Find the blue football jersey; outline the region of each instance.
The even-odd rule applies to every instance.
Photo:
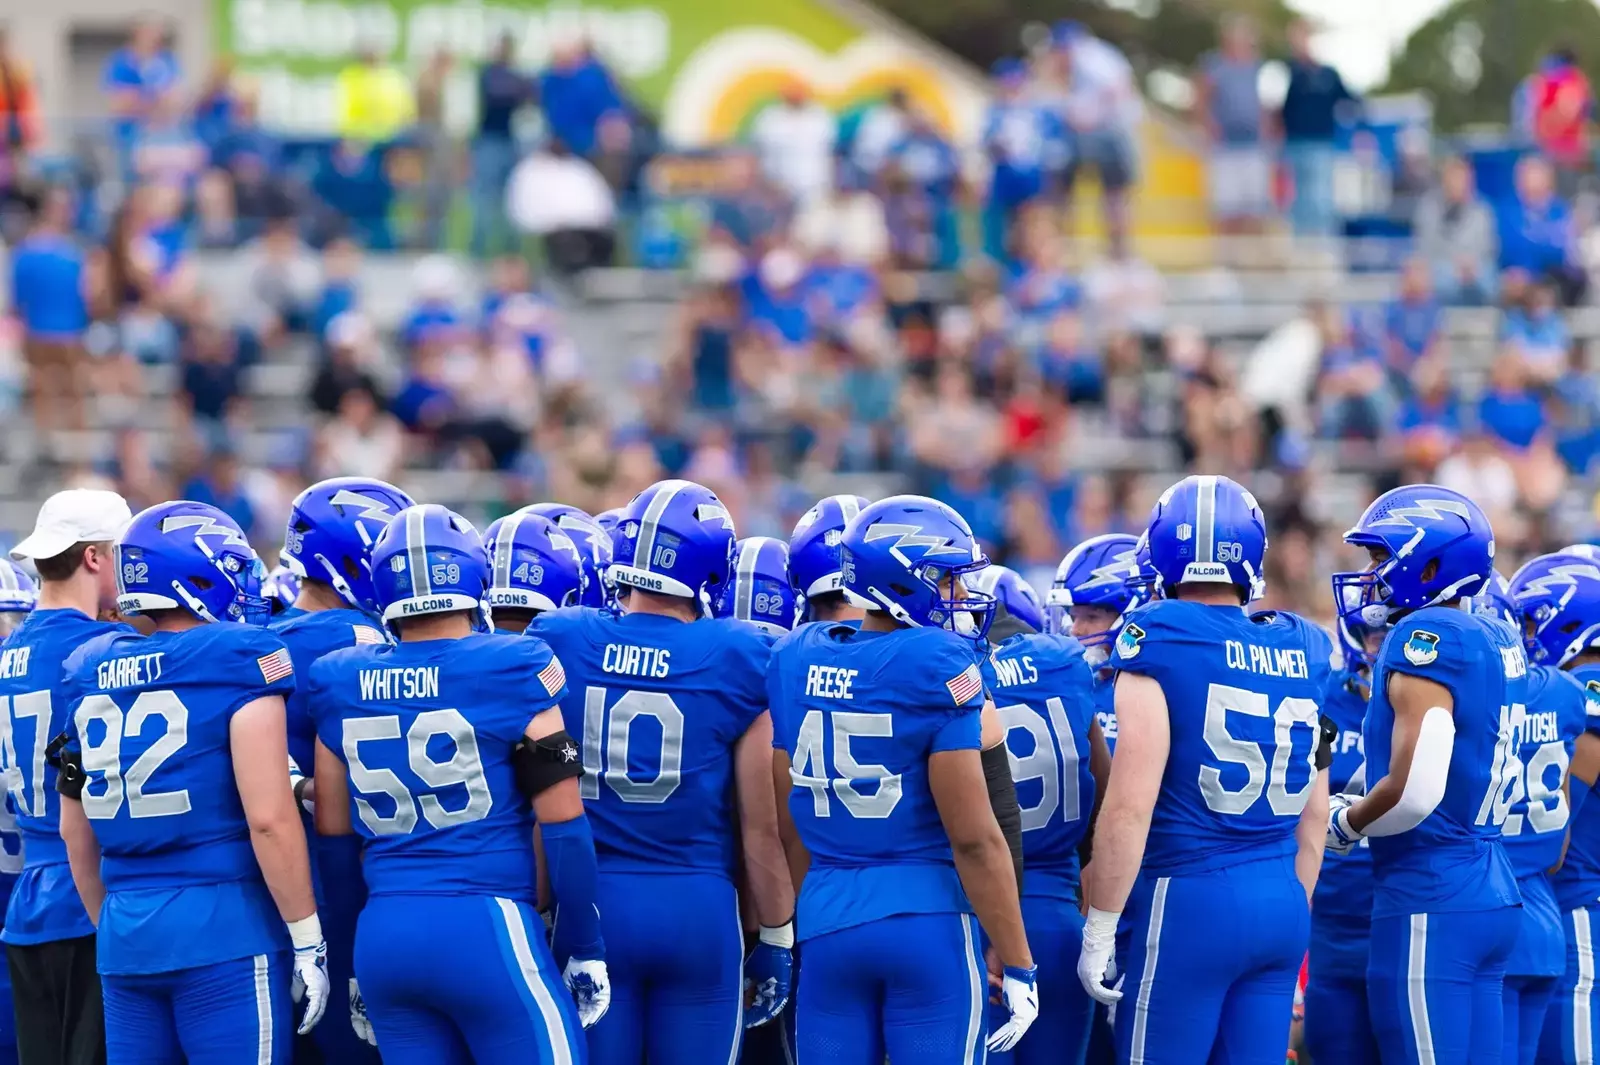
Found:
[[[351,647],[325,656],[312,667],[309,693],[319,740],[346,764],[350,784],[352,825],[365,841],[363,872],[370,896],[410,894],[489,895],[532,903],[535,898],[532,806],[516,785],[511,753],[536,715],[556,704],[566,689],[561,663],[541,640],[482,633],[461,639]]]
[[[112,631],[133,632],[125,626],[98,621],[72,609],[42,609],[31,612],[0,648],[0,729],[9,795],[25,861],[7,907],[3,940],[9,944],[30,945],[90,935],[95,932],[72,881],[65,848],[59,833],[59,803],[55,770],[46,765],[45,754],[49,741],[68,727],[70,709],[63,688],[63,664],[73,651],[93,638]]]
[[[1510,771],[1522,777],[1501,830],[1501,841],[1518,879],[1543,873],[1559,862],[1569,816],[1568,802],[1562,786],[1578,737],[1584,731],[1586,719],[1584,688],[1572,675],[1550,667],[1530,664],[1527,682],[1527,703],[1521,721],[1515,724],[1517,765]]]
[[[527,631],[549,643],[567,670],[569,690],[561,705],[568,733],[581,738],[586,774],[581,784],[601,869],[653,872],[683,868],[732,875],[737,853],[734,802],[734,747],[766,706],[765,678],[770,646],[752,625],[731,619],[704,619],[688,622],[660,615],[628,614],[618,617],[597,608],[569,608],[539,615]]]
[[[1092,694],[1095,716],[1109,751],[1114,753],[1117,734],[1117,722],[1114,703],[1115,671],[1108,668],[1094,671]]]
[[[1075,903],[1079,869],[1077,848],[1087,830],[1095,798],[1095,781],[1090,772],[1089,732],[1094,720],[1093,682],[1080,645],[1072,638],[1041,634],[1016,634],[995,647],[980,661],[985,681],[1006,732],[1006,742],[1022,820],[1027,894]]]
[[[1367,707],[1368,688],[1364,679],[1347,669],[1331,674],[1322,699],[1322,713],[1339,729],[1330,766],[1330,791],[1364,793],[1367,786],[1365,753],[1361,730]],[[1349,855],[1325,854],[1314,896],[1314,911],[1320,916],[1346,916],[1363,923],[1370,922],[1373,894],[1371,850],[1367,839],[1363,840]]]
[[[299,611],[292,615],[284,614],[274,618],[268,628],[279,636],[291,654],[298,685],[287,701],[287,720],[290,755],[306,775],[314,773],[314,744],[316,729],[306,695],[312,664],[330,652],[352,646],[388,643],[387,637],[370,616],[358,610],[341,608],[311,612]]]
[[[230,731],[233,714],[257,698],[289,695],[295,685],[290,657],[279,639],[263,627],[218,622],[181,632],[142,637],[127,631],[94,638],[67,660],[65,684],[87,780],[80,802],[102,850],[102,875],[107,893],[97,933],[99,969],[102,974],[166,973],[289,948],[287,932],[261,875],[235,781]]]
[[[1568,845],[1563,864],[1553,878],[1558,905],[1562,912],[1600,903],[1600,804],[1592,794],[1572,813]],[[1585,730],[1600,737],[1600,663],[1576,667],[1569,674],[1582,686],[1585,698]]]
[[[1389,772],[1395,718],[1386,687],[1391,671],[1420,676],[1447,688],[1452,695],[1455,736],[1444,795],[1437,808],[1412,830],[1396,835],[1370,838],[1375,884],[1374,917],[1492,909],[1517,904],[1520,898],[1511,865],[1498,839],[1515,791],[1505,781],[1509,749],[1515,744],[1517,723],[1527,706],[1528,668],[1521,642],[1509,626],[1491,616],[1434,606],[1410,613],[1390,629],[1374,667],[1371,698],[1363,729],[1370,787]]]
[[[1165,599],[1143,607],[1126,622],[1113,648],[1111,663],[1116,670],[1150,676],[1160,684],[1169,707],[1170,753],[1152,819],[1142,869],[1156,876],[1196,874],[1297,852],[1295,830],[1313,783],[1321,698],[1329,672],[1328,637],[1314,626],[1293,614],[1270,612],[1249,616],[1239,608]]]
[[[798,834],[812,856],[797,905],[796,931],[806,939],[903,913],[971,912],[927,778],[929,756],[937,752],[979,748],[983,682],[973,643],[940,628],[911,628],[885,633],[826,622],[801,626],[776,644],[767,681],[773,716],[774,744],[790,755],[792,787],[787,800]]]

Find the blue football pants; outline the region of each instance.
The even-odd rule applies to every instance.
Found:
[[[990,1065],[1083,1065],[1087,1052],[1094,1018],[1093,1003],[1077,977],[1076,966],[1081,947],[1084,922],[1075,905],[1057,898],[1023,897],[1022,912],[1030,946],[1038,971],[1039,1015],[1020,1043],[1010,1053],[989,1055]],[[991,1006],[991,1030],[1009,1020],[1009,1013],[1001,1006]]]
[[[1538,1055],[1545,1018],[1559,982],[1558,977],[1505,976],[1504,982],[1503,1003],[1503,1042],[1502,1063],[1533,1063]]]
[[[292,968],[289,952],[277,952],[168,973],[102,976],[108,1065],[287,1065],[290,1059],[294,1021],[290,999]]]
[[[978,921],[970,914],[942,913],[900,915],[806,939],[798,1002],[797,1043],[799,1065],[883,1065],[884,1058],[919,1065],[973,1065],[986,1061],[984,1043],[987,1033],[987,986]]]
[[[1600,1004],[1595,995],[1595,923],[1600,906],[1572,910],[1562,916],[1566,934],[1567,962],[1565,975],[1559,979],[1545,1017],[1537,1065],[1591,1065],[1600,1060]]]
[[[385,1065],[466,1065],[507,1062],[523,1065],[580,1065],[588,1059],[576,1009],[546,944],[544,925],[528,902],[489,896],[371,896],[357,924],[355,970]],[[335,1024],[348,1018],[328,1018]]]
[[[1384,916],[1373,918],[1368,970],[1368,996],[1373,1028],[1386,1065],[1500,1065],[1504,1040],[1503,970],[1522,926],[1520,906],[1484,911]]]
[[[645,1059],[653,1065],[736,1065],[743,1037],[743,978],[744,940],[736,889],[725,876],[707,873],[601,872],[597,892],[613,996],[607,1014],[586,1034],[593,1065],[637,1065]]]
[[[1316,965],[1317,955],[1313,949],[1304,1000],[1304,1031],[1306,1047],[1314,1063],[1327,1062],[1337,1065],[1380,1065],[1379,1051],[1373,1033],[1368,1004],[1365,976],[1319,975]]]
[[[324,1018],[310,1034],[327,1065],[380,1065],[379,1053],[356,1035],[350,1021],[349,981],[354,977],[354,952],[357,923],[367,895],[361,871],[361,838],[356,835],[328,837],[309,833],[319,874],[319,913],[329,950],[330,997]]]
[[[1290,857],[1253,862],[1204,875],[1140,879],[1130,900],[1132,931],[1122,997],[1114,1014],[1118,1060],[1154,1065],[1253,1065],[1282,1059],[1287,1045],[1296,984],[1309,939],[1309,906]]]

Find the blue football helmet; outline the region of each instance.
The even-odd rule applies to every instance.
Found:
[[[1600,562],[1569,550],[1537,556],[1526,563],[1511,577],[1510,586],[1520,617],[1524,645],[1531,662],[1559,668],[1581,653],[1600,643]]]
[[[114,548],[119,612],[130,616],[154,611],[183,610],[203,621],[266,624],[271,609],[262,592],[267,572],[237,522],[215,506],[191,501],[174,501],[150,507],[136,515]]]
[[[552,520],[539,514],[520,512],[496,520],[488,528],[484,541],[491,565],[491,582],[487,595],[491,607],[548,611],[581,603],[585,578],[583,560],[573,540]]]
[[[592,607],[613,607],[614,600],[607,574],[614,557],[613,537],[604,531],[595,518],[579,508],[567,504],[551,503],[538,503],[522,508],[518,513],[538,514],[551,520],[573,541],[582,559],[585,581],[580,600],[581,605]]]
[[[369,554],[379,536],[399,512],[416,504],[406,493],[382,480],[362,477],[336,477],[319,482],[303,490],[292,503],[280,559],[297,577],[327,582],[350,607],[372,613],[377,611]]]
[[[1591,561],[1600,562],[1600,547],[1592,543],[1576,543],[1563,548],[1557,553],[1578,555]]]
[[[1141,573],[1138,563],[1139,539],[1129,534],[1105,534],[1083,541],[1066,554],[1059,565],[1045,607],[1045,630],[1060,635],[1072,635],[1072,607],[1098,607],[1114,613],[1117,619],[1104,633],[1078,638],[1095,663],[1105,661],[1127,614],[1146,601],[1148,586],[1137,580]]]
[[[1468,612],[1486,614],[1504,622],[1520,635],[1524,631],[1521,610],[1506,578],[1497,571],[1492,571],[1489,580],[1479,594],[1465,603]]]
[[[1354,671],[1360,669],[1370,669],[1373,663],[1373,655],[1367,651],[1367,641],[1372,633],[1382,631],[1384,626],[1371,626],[1361,619],[1358,589],[1347,587],[1335,590],[1336,617],[1334,627],[1347,669]]]
[[[840,569],[840,541],[847,524],[869,504],[864,497],[846,494],[830,496],[819,501],[797,521],[789,540],[790,578],[801,598],[806,599],[844,590]]]
[[[779,636],[793,628],[797,617],[797,596],[791,584],[788,569],[788,544],[773,537],[753,536],[737,541],[730,575],[713,604],[713,616],[721,618],[734,618],[751,623],[769,635]]]
[[[0,637],[7,635],[20,624],[23,617],[37,606],[38,590],[33,578],[17,564],[8,558],[0,558]]]
[[[612,508],[594,515],[594,522],[610,537],[614,538],[616,531],[622,523],[623,508]]]
[[[263,596],[268,599],[273,614],[277,614],[293,606],[299,595],[301,579],[284,564],[280,563],[270,571],[263,585]]]
[[[949,505],[923,496],[897,495],[868,505],[847,525],[840,543],[843,588],[870,604],[868,609],[885,611],[898,622],[907,626],[944,628],[974,640],[983,640],[993,620],[995,597],[967,588],[965,578],[990,564],[966,520]],[[947,578],[953,578],[955,586],[947,591],[942,585]]]
[[[474,628],[484,632],[491,628],[487,598],[491,569],[482,538],[468,520],[437,503],[408,507],[393,518],[374,543],[371,559],[376,603],[385,626],[392,629],[396,619],[472,610]]]
[[[1234,585],[1245,604],[1260,598],[1265,590],[1263,562],[1268,542],[1265,518],[1253,495],[1228,477],[1194,474],[1164,491],[1154,508],[1144,537],[1157,596],[1169,596],[1180,583]]]
[[[1389,491],[1374,501],[1344,538],[1346,543],[1382,553],[1383,558],[1363,571],[1335,573],[1332,578],[1336,607],[1352,621],[1382,627],[1408,611],[1479,595],[1493,574],[1494,538],[1488,519],[1476,504],[1460,493],[1435,485],[1409,485]]]
[[[728,579],[736,536],[733,523],[725,506],[709,488],[686,480],[665,480],[644,489],[625,508],[613,562],[608,573],[620,593],[624,588],[695,600],[705,611],[714,602]]]
[[[998,605],[1003,605],[1008,614],[1036,632],[1044,631],[1044,608],[1038,594],[1016,571],[1002,565],[992,564],[966,578],[965,583],[968,588],[994,597]]]

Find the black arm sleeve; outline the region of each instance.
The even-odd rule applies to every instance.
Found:
[[[563,730],[534,741],[522,740],[513,748],[512,765],[518,788],[530,800],[562,780],[580,778],[584,775],[578,744]]]
[[[982,760],[990,803],[1011,853],[1020,897],[1023,875],[1022,823],[1020,810],[1011,773],[1006,745],[1003,741],[980,753]]]
[[[1328,769],[1333,758],[1334,746],[1339,734],[1339,729],[1329,717],[1322,715],[1320,720],[1318,749],[1315,758],[1315,768],[1320,771]]]
[[[79,801],[87,779],[82,764],[82,755],[75,736],[69,731],[65,731],[50,741],[46,749],[46,763],[58,771],[56,789],[58,794]]]

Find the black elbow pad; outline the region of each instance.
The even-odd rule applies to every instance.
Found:
[[[990,803],[1011,853],[1019,891],[1021,891],[1023,868],[1022,845],[1022,819],[1009,762],[1007,746],[1003,742],[981,752],[981,756]]]
[[[579,747],[566,731],[562,730],[531,742],[525,739],[517,744],[513,751],[512,760],[515,778],[520,790],[530,800],[561,781],[581,778],[584,774]]]
[[[1329,717],[1325,715],[1320,717],[1318,743],[1314,765],[1319,771],[1328,769],[1332,761],[1335,744],[1339,735],[1339,729]]]
[[[82,763],[82,754],[75,735],[68,731],[64,731],[51,740],[45,751],[46,764],[57,770],[56,790],[62,796],[80,801],[87,779]]]

